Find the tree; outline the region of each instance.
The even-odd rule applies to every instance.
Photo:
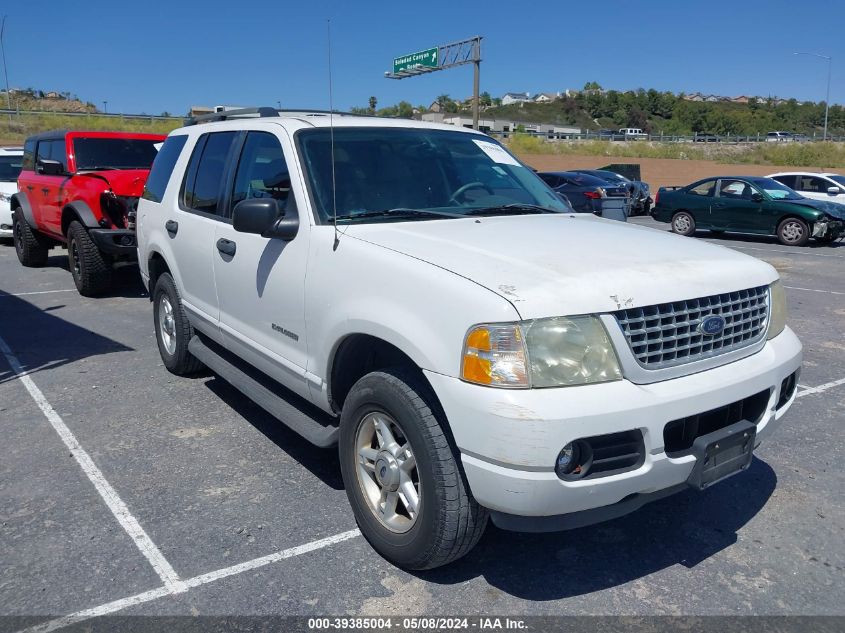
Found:
[[[374,95],[369,98],[369,108],[371,113],[375,113],[377,105],[377,99]]]
[[[398,103],[397,108],[397,116],[401,118],[413,118],[413,106],[408,102],[403,100]]]
[[[585,83],[583,90],[587,91],[594,90],[602,90],[601,86],[598,82],[592,81]]]
[[[441,94],[434,100],[442,109],[446,109],[447,105],[452,102],[451,97],[447,94]]]
[[[484,90],[479,96],[479,104],[482,106],[488,106],[492,105],[492,99],[490,93]]]

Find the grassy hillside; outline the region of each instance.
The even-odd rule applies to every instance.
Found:
[[[83,116],[74,116],[60,113],[52,114],[35,114],[22,112],[18,115],[13,115],[11,124],[8,116],[0,115],[0,144],[21,144],[26,137],[35,133],[55,129],[101,130],[140,132],[166,134],[182,125],[182,119],[122,119],[118,117],[108,117],[96,114],[90,114]]]
[[[773,165],[803,167],[807,166],[819,169],[845,167],[845,143],[758,143],[741,145],[677,143],[588,141],[550,142],[537,137],[525,135],[516,135],[507,140],[510,149],[519,155],[552,155],[625,157],[640,158],[664,158],[686,160],[709,160],[740,164]]]

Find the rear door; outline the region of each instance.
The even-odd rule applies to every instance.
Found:
[[[230,211],[227,220],[216,224],[213,264],[220,307],[220,331],[228,347],[301,395],[308,396],[305,373],[307,363],[306,328],[304,318],[305,277],[308,251],[309,226],[304,213],[300,212],[300,227],[297,236],[290,241],[237,232],[232,228]],[[305,209],[304,192],[291,177],[290,168],[295,162],[290,141],[280,128],[281,135],[268,131],[248,131],[230,177],[230,210],[241,201],[253,198],[275,198],[282,212],[296,204],[298,209]]]
[[[172,251],[178,273],[178,281],[183,302],[193,321],[201,323],[200,328],[218,328],[219,308],[213,270],[213,260],[215,253],[215,233],[218,226],[226,221],[223,202],[226,166],[240,133],[232,131],[205,133],[199,137],[193,149],[180,190],[176,208],[171,209],[169,215],[162,217],[168,235],[173,242]]]

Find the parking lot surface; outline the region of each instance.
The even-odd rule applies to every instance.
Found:
[[[682,492],[615,521],[563,533],[538,535],[509,533],[490,526],[478,547],[455,565],[427,572],[407,573],[379,558],[358,533],[343,488],[335,452],[312,447],[211,373],[188,379],[172,376],[162,366],[153,333],[152,309],[133,266],[120,269],[116,291],[97,300],[79,296],[73,287],[64,250],[55,249],[44,269],[23,269],[9,244],[0,245],[0,553],[0,614],[5,629],[36,625],[45,632],[94,615],[364,615],[793,614],[828,615],[845,613],[845,485],[843,423],[845,400],[845,243],[789,249],[768,238],[728,237],[720,240],[702,231],[697,237],[768,261],[778,269],[788,290],[790,321],[806,348],[798,398],[780,430],[758,449],[751,469],[702,493]],[[647,217],[632,222],[666,231]]]

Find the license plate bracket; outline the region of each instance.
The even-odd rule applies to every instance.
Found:
[[[729,426],[699,437],[693,443],[692,452],[696,457],[696,464],[686,481],[694,489],[703,490],[729,477],[747,469],[752,461],[756,435],[756,426],[748,420],[742,420]]]

